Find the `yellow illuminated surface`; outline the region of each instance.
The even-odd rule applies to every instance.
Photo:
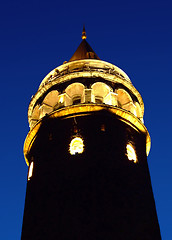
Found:
[[[133,103],[135,109],[134,110],[133,114],[137,117],[136,107]]]
[[[119,117],[121,121],[122,121],[129,125],[133,128],[140,132],[144,133],[146,136],[146,152],[148,157],[151,145],[151,141],[149,133],[143,123],[139,119],[129,112],[123,109],[117,107],[105,105],[86,104],[80,105],[82,104],[79,105],[75,105],[66,107],[62,109],[59,109],[49,114],[49,118],[57,118],[64,117],[64,115],[67,119],[69,117],[89,115],[93,114],[93,113],[98,111],[105,110],[109,111]],[[39,120],[29,132],[25,140],[24,147],[24,154],[27,165],[29,165],[29,161],[27,156],[29,152],[36,137],[37,133],[39,129],[42,124],[42,120]]]
[[[78,137],[75,137],[75,138],[71,140],[69,150],[71,155],[75,155],[77,153],[81,154],[83,152],[84,148],[84,146],[82,138]]]
[[[102,78],[108,81],[115,83],[119,83],[126,87],[138,100],[139,104],[141,108],[142,116],[144,113],[144,104],[141,96],[137,90],[135,89],[126,73],[114,65],[111,64],[100,60],[90,59],[86,59],[84,60],[80,60],[71,62],[64,64],[53,70],[44,78],[37,92],[33,98],[32,99],[29,106],[28,113],[28,117],[29,123],[32,119],[32,117],[33,109],[40,98],[53,86],[66,82],[73,79],[80,78]],[[53,81],[49,81],[50,76],[54,74],[54,71],[58,71],[58,72],[62,73],[67,70],[67,74],[61,74],[57,77],[54,78]],[[117,75],[109,74],[111,73],[104,72],[104,69],[108,69],[106,68],[113,70],[119,74]],[[89,71],[83,69],[86,65],[89,69]],[[125,78],[120,78],[118,75],[123,75],[124,77]],[[101,71],[94,70],[97,69],[102,69],[102,73]],[[72,69],[77,69],[77,71],[73,71]]]
[[[33,167],[34,163],[32,161],[29,168],[28,177],[28,182],[32,176],[33,172]]]
[[[136,164],[137,160],[137,157],[134,149],[132,145],[131,144],[127,144],[127,148],[126,146],[127,152],[127,156],[130,161],[134,161]]]
[[[64,96],[60,96],[59,102],[62,103],[64,102]]]

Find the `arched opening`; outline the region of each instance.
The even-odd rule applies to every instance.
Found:
[[[135,104],[135,108],[137,117],[143,122],[143,115],[141,109],[141,108],[138,102],[133,103]]]
[[[30,123],[30,128],[31,128],[36,124],[40,117],[40,111],[39,107],[41,106],[38,105],[37,104],[33,110]]]
[[[30,180],[33,174],[33,172],[34,162],[32,161],[29,167],[28,174],[28,182]]]
[[[40,118],[44,117],[47,113],[48,114],[54,110],[54,106],[57,105],[58,100],[58,96],[59,94],[57,90],[52,90],[54,91],[49,92],[45,97],[39,109],[40,111]]]
[[[76,104],[83,103],[84,101],[84,92],[85,86],[82,84],[77,82],[77,83],[70,84],[65,90],[68,100],[66,103],[66,106],[73,104],[75,105]]]
[[[110,93],[112,90],[109,86],[104,83],[100,82],[98,82],[94,83],[91,87],[92,88],[93,102],[100,104],[101,103],[111,104],[111,98]]]
[[[59,92],[56,90],[52,90],[54,91],[49,92],[45,97],[42,103],[43,104],[47,105],[48,106],[53,107],[57,104],[58,100],[58,98]]]
[[[80,137],[76,137],[72,139],[69,146],[69,151],[71,155],[80,154],[84,151],[84,146],[83,139]]]
[[[134,162],[135,164],[137,161],[137,157],[136,152],[133,145],[130,143],[128,143],[126,147],[127,155],[127,156],[129,160]]]
[[[131,112],[132,113],[136,116],[136,108],[131,97],[129,93],[123,89],[118,89],[117,91],[117,95],[118,107],[119,107]]]
[[[119,105],[119,106],[123,107],[122,106],[126,105],[131,102],[132,102],[132,99],[128,92],[123,89],[117,89],[117,96],[118,94],[117,98]]]

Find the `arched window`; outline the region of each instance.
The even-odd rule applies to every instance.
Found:
[[[119,107],[126,110],[131,112],[132,113],[136,116],[136,106],[135,106],[131,97],[129,93],[123,89],[118,89],[117,91],[117,95],[118,107]]]
[[[58,100],[58,96],[59,94],[57,90],[52,90],[54,91],[49,92],[45,97],[39,109],[40,109],[40,118],[44,117],[47,114],[53,111],[53,110],[55,106],[56,104],[57,106]]]
[[[133,103],[135,104],[136,114],[138,118],[142,121],[143,121],[143,115],[141,109],[141,108],[138,102]]]
[[[123,107],[123,106],[128,104],[128,103],[132,102],[132,99],[128,92],[123,89],[118,89],[117,92],[118,95],[117,98],[119,105],[119,106]]]
[[[42,103],[48,106],[54,107],[57,103],[58,102],[58,98],[59,92],[56,90],[52,90],[54,91],[49,92],[45,97]]]
[[[77,154],[81,154],[84,150],[84,146],[83,139],[80,137],[74,137],[71,141],[69,147],[69,151],[71,155],[75,155],[77,152]]]
[[[30,127],[31,128],[36,124],[40,117],[40,111],[39,107],[41,106],[37,105],[36,104],[35,108],[34,108],[31,116]]]
[[[94,83],[91,87],[92,88],[93,102],[98,103],[102,103],[111,104],[110,98],[108,98],[108,93],[109,95],[111,90],[112,91],[110,87],[104,83],[100,82],[98,82]]]
[[[33,174],[33,172],[34,162],[32,161],[29,167],[28,174],[28,182],[30,180]]]
[[[38,105],[37,104],[33,110],[32,115],[32,120],[39,120],[39,114],[40,116],[39,107],[41,106]]]
[[[76,104],[83,103],[84,101],[84,92],[85,86],[82,84],[77,82],[77,83],[70,84],[65,90],[66,93],[69,99],[67,106],[68,104],[69,106],[71,101],[71,104]]]
[[[135,150],[132,144],[130,142],[129,145],[128,143],[126,147],[127,155],[127,156],[130,161],[134,161],[135,164],[137,162],[137,158]]]

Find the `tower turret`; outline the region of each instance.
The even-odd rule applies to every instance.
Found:
[[[69,61],[51,71],[42,81],[37,92],[31,100],[28,111],[30,130],[26,138],[24,146],[24,155],[29,168],[24,217],[23,221],[22,240],[31,239],[80,239],[84,240],[125,239],[156,240],[161,239],[147,162],[147,156],[150,150],[150,136],[143,122],[144,106],[142,98],[140,94],[133,85],[126,73],[116,66],[101,60],[86,41],[86,32],[84,27],[82,34],[82,41],[74,54]]]

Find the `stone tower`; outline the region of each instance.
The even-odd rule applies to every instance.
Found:
[[[51,71],[42,81],[37,92],[31,100],[28,111],[28,118],[30,126],[30,130],[26,138],[24,146],[24,155],[29,168],[22,233],[21,240],[58,240],[160,240],[161,238],[147,162],[147,158],[150,148],[150,136],[143,122],[144,106],[142,97],[132,84],[127,74],[114,65],[101,60],[86,41],[86,33],[84,28],[81,43],[69,61]]]

